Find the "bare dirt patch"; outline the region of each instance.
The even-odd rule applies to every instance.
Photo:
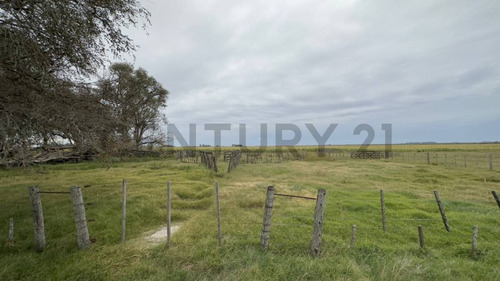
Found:
[[[167,240],[167,227],[165,227],[150,235],[145,238],[151,242],[158,242],[156,243],[162,242]],[[171,228],[171,235],[173,236],[177,231],[180,227],[180,225],[172,225]]]

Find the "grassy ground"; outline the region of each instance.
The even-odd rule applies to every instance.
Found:
[[[88,163],[35,167],[28,171],[14,169],[0,171],[0,223],[0,238],[7,241],[8,218],[14,217],[16,224],[16,243],[13,248],[2,242],[0,249],[0,280],[60,280],[64,279],[85,280],[412,280],[500,280],[500,211],[490,193],[491,189],[500,192],[500,172],[481,169],[431,165],[384,160],[293,161],[280,163],[241,164],[230,175],[214,174],[198,164],[180,163],[173,160],[150,160],[123,162],[107,168],[98,163]],[[34,253],[33,234],[27,186],[37,184],[44,191],[68,191],[71,185],[91,185],[83,190],[88,219],[96,220],[88,224],[91,237],[98,240],[88,251],[77,251],[70,195],[42,194],[48,247],[42,254]],[[265,192],[267,185],[275,185],[276,192],[315,197],[318,188],[326,188],[327,195],[322,254],[317,260],[309,256],[315,201],[279,197],[275,199],[270,249],[264,254],[259,247]],[[166,180],[172,181],[173,203],[172,221],[182,225],[173,238],[171,248],[167,249],[164,243],[151,246],[143,237],[166,224]],[[121,181],[124,177],[128,182],[128,242],[120,245]],[[220,182],[223,240],[223,247],[217,247],[217,227],[213,182]],[[438,190],[445,207],[452,229],[449,233],[444,229],[433,195],[432,190]],[[381,230],[379,189],[384,189],[387,213],[387,232]],[[479,254],[475,257],[469,255],[473,224],[479,226]],[[427,249],[419,249],[417,225],[423,225]],[[352,224],[357,226],[356,246],[349,246]]]

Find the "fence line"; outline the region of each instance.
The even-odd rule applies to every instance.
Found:
[[[381,229],[375,225],[375,220],[371,222],[365,218],[361,219],[354,217],[345,217],[341,215],[325,221],[324,213],[326,209],[324,197],[326,192],[320,188],[316,202],[316,209],[313,216],[297,215],[277,212],[273,212],[275,201],[275,196],[287,196],[290,200],[311,199],[315,198],[299,195],[276,193],[274,187],[268,187],[267,198],[264,205],[265,209],[262,225],[261,242],[262,249],[267,250],[271,242],[271,224],[272,216],[276,217],[272,227],[285,228],[290,231],[294,229],[311,229],[313,235],[310,253],[314,256],[319,256],[321,252],[321,238],[323,234],[333,230],[351,230],[352,241],[355,241],[356,231],[363,233],[364,229]],[[391,192],[386,193],[380,189],[380,204],[383,216],[383,230],[388,232],[399,229],[417,229],[417,225],[398,224],[393,222],[418,222],[419,236],[422,228],[429,230],[442,229],[442,226],[434,225],[440,220],[436,218],[411,218],[386,216],[387,207],[386,203],[392,200]],[[92,219],[86,220],[85,205],[80,187],[70,187],[75,215],[78,245],[81,250],[90,247],[90,240],[87,225]],[[473,222],[487,231],[500,229],[500,227],[489,226],[485,223],[478,223],[477,219],[469,219],[447,218],[443,208],[449,202],[458,202],[442,200],[437,191],[434,191],[435,201],[443,222],[447,231],[456,230],[470,230],[471,226],[463,227],[464,223]],[[217,236],[219,247],[223,244],[221,229],[222,223],[229,225],[246,225],[259,226],[259,221],[236,222],[229,220],[222,222],[220,208],[224,203],[219,200],[219,184],[215,183],[216,190],[215,194],[217,211],[217,225],[218,229]],[[43,214],[39,219],[39,213],[42,209],[41,205],[40,194],[64,194],[60,192],[51,192],[41,191],[36,187],[31,187],[29,191],[32,198],[32,205],[38,206],[33,210],[35,234],[40,230],[40,220],[43,225]],[[126,190],[126,181],[123,179],[123,205],[122,214],[125,214]],[[45,241],[41,247],[41,238],[35,236],[36,249],[40,251],[45,247]],[[18,232],[26,230],[22,223],[28,219],[16,218],[16,222],[21,222],[21,226],[16,228]],[[167,184],[168,194],[168,217],[170,218],[170,180]],[[307,222],[287,222],[286,219],[307,219]],[[481,213],[487,215],[492,215],[499,210],[495,206],[490,212]],[[420,203],[429,201],[433,202],[429,199],[414,199],[410,199]],[[337,225],[338,222],[356,222],[356,224]],[[122,226],[124,227],[125,215],[122,215]],[[453,210],[453,206],[447,205],[448,211]],[[235,233],[228,233],[225,237],[231,237]],[[457,223],[452,228],[448,222]],[[15,235],[9,233],[9,241]],[[422,225],[422,222],[429,222],[432,224]],[[122,228],[122,243],[124,235],[124,228]],[[170,245],[170,234],[169,236],[167,244]],[[389,215],[393,207],[389,206]],[[278,201],[278,210],[279,206],[283,201]],[[478,237],[476,232],[476,248]],[[351,248],[356,242],[351,242]],[[496,191],[491,191],[494,196]],[[469,201],[457,201],[467,203]],[[375,194],[371,190],[369,193]],[[284,207],[285,212],[288,207]]]
[[[229,155],[232,153],[239,153],[238,164],[243,163],[247,164],[268,163],[278,163],[290,161],[298,161],[310,159],[319,159],[329,161],[341,160],[372,159],[385,159],[391,161],[414,163],[418,163],[467,169],[474,168],[494,170],[500,170],[500,153],[484,152],[462,152],[458,151],[442,152],[429,152],[421,151],[417,152],[395,151],[388,152],[382,151],[348,151],[336,149],[330,149],[326,148],[320,151],[293,150],[289,151],[265,151],[250,151],[245,149],[226,151],[220,148],[213,151],[208,151],[192,149],[182,149],[177,151],[175,158],[183,162],[192,163],[202,163],[208,166],[206,160],[201,154],[213,154],[217,161],[229,162],[228,173],[232,170],[231,161]]]
[[[313,257],[319,257],[323,225],[324,203],[325,202],[320,200],[322,192],[324,197],[324,190],[318,190],[318,196],[313,226],[314,228],[311,250],[310,252]],[[383,231],[398,229],[418,229],[418,234],[420,247],[424,249],[424,239],[423,228],[421,225],[417,226],[405,226],[391,225],[386,227],[384,194],[383,190],[380,190],[381,201],[380,199],[383,221]],[[269,247],[271,234],[270,222],[273,213],[268,211],[273,208],[272,199],[270,204],[266,203],[265,209],[262,236],[266,235],[265,245],[261,242],[262,249],[266,251]],[[437,191],[434,191],[435,198],[444,224],[447,231],[450,232],[451,230],[445,213],[443,204],[439,196]],[[293,228],[310,228],[311,224],[305,223],[300,224],[294,223],[283,223],[279,222],[272,224],[276,227],[286,227],[287,231]],[[352,229],[350,247],[353,247],[355,243],[355,236],[357,228],[362,229],[378,229],[378,227],[372,226],[363,226],[352,225]],[[477,225],[473,227],[473,232],[471,255],[474,256],[477,250]],[[394,220],[415,221],[421,221],[425,220],[430,221],[431,219],[414,219],[403,218]],[[328,226],[327,229],[346,229],[346,226]],[[268,191],[267,203],[274,193],[274,187],[272,187],[271,197],[269,187]],[[305,216],[295,216],[281,216],[284,218],[302,218]],[[424,226],[428,229],[438,229],[438,226]],[[462,227],[454,227],[454,229],[466,229],[470,230],[470,227],[466,228]],[[500,229],[500,227],[485,227],[488,229]],[[339,221],[339,219],[335,219],[334,221]],[[437,221],[435,218],[431,221]]]

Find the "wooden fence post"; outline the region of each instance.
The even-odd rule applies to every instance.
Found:
[[[122,186],[122,221],[121,219],[122,225],[121,242],[124,243],[125,243],[126,239],[126,200],[127,186],[126,181],[127,180],[123,179]]]
[[[467,168],[467,158],[465,154],[464,157],[464,168]]]
[[[15,219],[11,218],[9,220],[9,241],[8,239],[9,246],[13,246],[14,244],[15,239],[14,232],[14,220]]]
[[[227,171],[228,175],[230,173],[232,169],[232,165],[233,157],[229,157],[228,163],[228,167]]]
[[[34,230],[35,242],[35,250],[39,252],[43,251],[46,245],[43,212],[42,205],[40,196],[38,186],[29,187],[29,192],[31,204],[33,219]]]
[[[167,181],[167,247],[170,247],[171,243],[171,182],[169,181]]]
[[[85,212],[85,206],[80,186],[73,186],[70,188],[72,203],[73,201],[73,207],[75,215],[75,221],[77,233],[77,237],[78,247],[82,250],[90,247],[90,241],[88,229]]]
[[[427,164],[430,164],[430,154],[431,153],[427,152]]]
[[[496,192],[497,191],[491,191],[494,198],[499,208],[500,208],[500,199]]]
[[[354,247],[355,243],[356,227],[356,225],[353,225],[352,228],[351,239],[350,243],[350,247]]]
[[[492,154],[489,154],[489,166],[490,170],[494,170],[493,169]]]
[[[265,208],[263,220],[261,239],[261,246],[262,250],[267,250],[269,246],[270,235],[271,225],[272,213],[274,198],[274,187],[272,186],[268,186],[267,189]]]
[[[212,156],[213,158],[212,157],[213,161],[213,168],[214,172],[216,172],[217,174],[218,171],[216,159],[216,156],[215,155]]]
[[[447,220],[444,208],[440,199],[439,194],[438,196],[438,191],[434,191],[435,198],[438,205],[439,210],[441,214],[443,222],[447,231],[449,232],[450,231],[450,227]]]
[[[221,215],[220,210],[219,191],[219,186],[218,182],[215,183],[216,195],[216,206],[217,210],[218,226],[218,244],[220,247],[222,243],[221,224]]]
[[[420,247],[421,249],[425,248],[425,244],[424,239],[423,229],[422,226],[418,226],[419,239]]]
[[[315,257],[319,256],[321,249],[322,236],[322,232],[324,217],[325,201],[326,193],[325,189],[319,189],[318,192],[315,210],[314,221],[314,225],[312,241],[311,246],[311,256]]]
[[[478,231],[478,227],[476,224],[473,228],[473,233],[471,247],[471,254],[474,258],[476,255],[477,251],[477,247]]]
[[[382,216],[383,230],[385,233],[386,229],[386,223],[385,206],[384,191],[382,190],[380,190],[381,209]]]

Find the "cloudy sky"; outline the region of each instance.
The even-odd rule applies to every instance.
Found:
[[[143,4],[152,14],[148,35],[141,30],[130,30],[129,34],[141,48],[135,54],[135,66],[144,68],[171,92],[165,115],[188,138],[188,124],[193,123],[197,125],[197,144],[214,142],[214,132],[203,129],[206,123],[230,123],[231,131],[222,131],[222,145],[238,143],[238,124],[246,123],[247,145],[258,145],[260,141],[260,123],[268,123],[269,144],[274,144],[275,123],[294,123],[302,129],[301,144],[314,144],[314,140],[304,124],[312,123],[322,135],[330,123],[339,124],[326,143],[363,143],[366,133],[352,134],[358,124],[367,123],[375,129],[375,144],[384,142],[383,122],[392,124],[393,142],[446,142],[495,141],[500,139],[500,1],[406,1],[308,0],[267,1],[197,0],[144,0]],[[294,134],[287,132],[283,136],[290,139]]]

